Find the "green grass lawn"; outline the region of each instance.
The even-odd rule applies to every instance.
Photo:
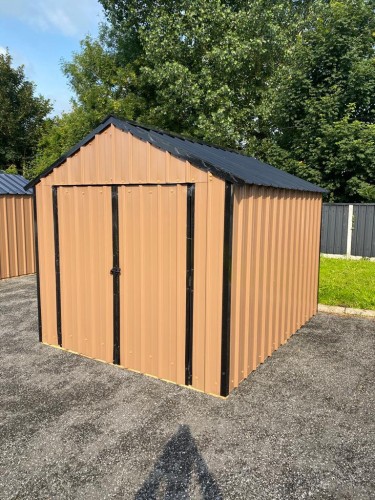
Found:
[[[321,257],[320,264],[319,297],[319,303],[323,304],[365,309],[375,309],[375,262],[364,260],[358,260],[336,259]]]

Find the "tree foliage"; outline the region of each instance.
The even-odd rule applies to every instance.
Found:
[[[40,96],[35,96],[35,85],[26,79],[22,65],[16,68],[12,67],[12,57],[8,52],[0,55],[0,109],[1,113],[0,128],[0,168],[7,170],[22,172],[27,169],[35,154],[39,139],[43,130],[45,118],[52,108],[48,100]]]
[[[375,182],[374,130],[375,106],[375,62],[374,53],[375,17],[370,2],[355,0],[348,0],[344,2],[332,1],[328,3],[316,2],[309,11],[304,28],[298,35],[295,42],[287,54],[285,62],[275,73],[272,80],[269,102],[265,104],[265,112],[272,140],[273,158],[279,147],[289,158],[289,171],[327,187],[336,201],[375,200],[371,187]]]
[[[81,43],[82,52],[74,54],[72,61],[63,63],[63,70],[68,79],[76,97],[73,101],[74,109],[81,108],[89,115],[91,123],[102,120],[104,114],[111,112],[132,118],[144,104],[139,97],[137,75],[135,69],[130,63],[124,64],[123,58],[120,58],[116,52],[110,48],[105,46],[103,42],[86,37]],[[105,33],[103,29],[102,34],[104,41]]]
[[[276,21],[279,7],[276,2],[264,9],[264,1],[254,1],[245,11],[238,5],[236,9],[218,0],[197,0],[193,2],[184,2],[182,13],[160,8],[153,18],[152,26],[140,30],[140,38],[145,51],[144,62],[141,68],[141,76],[154,91],[149,93],[148,105],[140,118],[152,123],[158,122],[160,126],[205,139],[222,145],[239,147],[259,132],[258,121],[258,107],[262,99],[269,78],[272,74],[277,60],[282,58],[282,48],[284,44],[284,32]]]
[[[329,188],[331,199],[343,201],[374,201],[374,131],[375,67],[374,50],[375,18],[374,0],[102,0],[107,20],[97,40],[87,38],[82,42],[81,51],[62,66],[75,94],[72,112],[55,120],[40,145],[36,168],[41,169],[52,158],[56,158],[88,132],[109,112],[225,146],[242,150],[290,172]]]

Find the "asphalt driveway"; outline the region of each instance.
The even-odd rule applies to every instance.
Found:
[[[319,314],[296,334],[225,400],[216,398],[81,357],[38,343],[35,277],[24,277],[0,282],[0,388],[1,406],[0,457],[0,499],[8,499],[197,499],[366,499],[375,498],[374,460],[375,449],[375,321],[370,319],[339,317]]]

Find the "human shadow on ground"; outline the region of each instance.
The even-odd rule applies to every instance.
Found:
[[[135,496],[135,500],[158,500],[162,498],[165,500],[186,500],[191,498],[191,489],[197,481],[202,500],[223,500],[222,495],[202,456],[198,450],[196,443],[187,425],[180,425],[176,434],[167,442],[162,453],[155,464],[153,469]]]

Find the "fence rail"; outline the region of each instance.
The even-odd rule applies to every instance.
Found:
[[[375,257],[375,204],[364,204],[324,203],[322,213],[321,244],[321,252],[327,254],[367,257]]]

